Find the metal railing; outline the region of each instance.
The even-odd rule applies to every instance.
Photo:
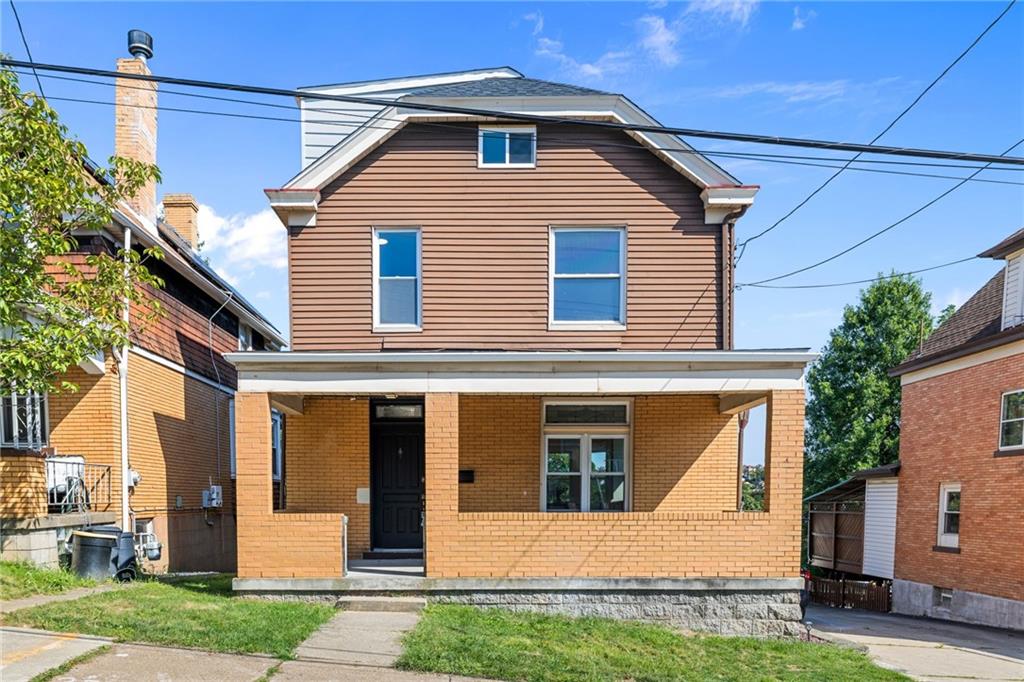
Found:
[[[48,514],[63,514],[102,511],[108,509],[112,501],[112,478],[110,465],[87,464],[82,456],[58,456],[45,459]]]

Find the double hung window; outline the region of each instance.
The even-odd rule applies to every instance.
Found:
[[[584,329],[621,328],[625,323],[625,230],[621,228],[553,228],[551,234],[550,279],[550,324],[552,328]]]
[[[421,241],[420,230],[416,228],[377,228],[373,234],[373,328],[378,331],[421,331]]]
[[[999,449],[1011,449],[1024,448],[1024,389],[1006,393],[1002,396]]]

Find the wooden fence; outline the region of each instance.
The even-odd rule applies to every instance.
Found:
[[[880,584],[867,581],[837,580],[815,577],[811,581],[811,599],[815,603],[838,608],[857,608],[881,612],[889,612],[891,607],[891,582],[885,581]]]

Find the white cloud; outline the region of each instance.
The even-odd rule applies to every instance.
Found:
[[[666,66],[673,66],[679,63],[680,57],[676,47],[679,38],[678,27],[670,27],[661,16],[646,15],[637,20],[637,24],[641,34],[640,41],[641,47],[657,61]]]
[[[656,10],[665,8],[668,4],[668,0],[651,0],[648,4],[648,8]]]
[[[565,72],[572,76],[587,79],[600,79],[609,75],[622,73],[628,69],[631,63],[629,51],[607,51],[594,61],[582,61],[565,53],[563,42],[542,36],[538,36],[536,44],[535,54],[555,60]]]
[[[527,14],[523,16],[523,20],[528,21],[533,23],[532,35],[537,36],[543,31],[544,25],[544,18],[542,12],[536,11]]]
[[[747,26],[752,16],[758,8],[759,0],[692,0],[687,7],[686,14],[702,14],[718,20],[738,24],[741,28]]]
[[[211,264],[220,271],[231,284],[236,285],[240,279],[264,269],[283,270],[287,268],[287,254],[286,231],[272,210],[268,208],[253,214],[238,214],[226,217],[217,214],[211,206],[200,204],[198,219],[199,238],[203,245],[202,255],[209,258]]]
[[[817,16],[816,11],[812,9],[802,13],[799,6],[795,6],[793,9],[793,19],[790,30],[797,31],[803,30],[806,26],[807,22],[811,20]]]
[[[740,98],[758,95],[769,95],[783,98],[786,103],[833,100],[841,98],[848,94],[851,87],[851,81],[844,79],[828,81],[802,81],[790,82],[768,81],[727,86],[713,89],[706,94],[712,97],[728,99]]]

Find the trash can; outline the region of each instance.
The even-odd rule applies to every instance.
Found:
[[[72,552],[71,569],[78,576],[101,581],[109,579],[114,573],[114,563],[111,559],[116,559],[118,552],[118,535],[107,532],[95,532],[91,530],[72,530]]]

